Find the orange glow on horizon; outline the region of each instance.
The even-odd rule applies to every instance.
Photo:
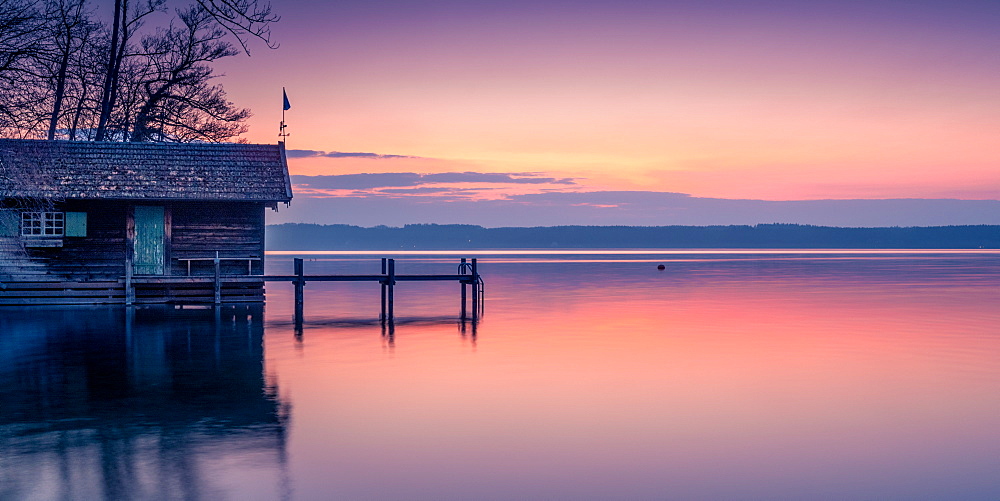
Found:
[[[247,140],[268,143],[276,141],[281,86],[287,87],[292,106],[287,115],[290,148],[403,155],[421,158],[388,160],[292,159],[293,173],[314,175],[372,172],[538,172],[580,179],[585,190],[641,190],[684,193],[704,197],[777,200],[841,198],[933,198],[1000,199],[1000,150],[994,147],[996,130],[1000,130],[999,63],[989,49],[997,36],[980,22],[991,17],[980,8],[917,6],[903,14],[874,5],[837,6],[809,3],[779,12],[761,12],[749,7],[724,13],[707,7],[642,5],[624,8],[597,3],[568,13],[553,5],[513,5],[505,11],[473,16],[481,8],[470,4],[452,14],[477,19],[473,24],[410,11],[386,12],[329,5],[309,14],[292,9],[276,28],[283,48],[223,63],[230,98],[256,110]],[[317,24],[317,19],[333,19],[334,27]]]

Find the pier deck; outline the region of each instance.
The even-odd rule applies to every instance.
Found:
[[[222,275],[220,262],[230,258],[215,257],[213,275],[192,276],[128,275],[115,279],[93,280],[80,279],[74,280],[59,279],[43,280],[33,276],[31,280],[19,280],[11,275],[0,281],[0,305],[107,304],[198,303],[211,303],[264,302],[264,282],[291,282],[294,286],[296,323],[301,322],[304,302],[304,286],[310,282],[378,282],[381,287],[381,320],[392,319],[394,315],[394,287],[397,282],[449,281],[461,284],[461,318],[466,319],[468,290],[471,285],[472,319],[477,319],[481,310],[484,287],[476,259],[460,259],[457,274],[395,274],[395,259],[382,258],[382,274],[358,275],[305,275],[303,258],[293,258],[294,275]]]

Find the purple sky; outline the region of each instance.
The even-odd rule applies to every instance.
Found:
[[[838,225],[998,223],[992,204],[973,201],[1000,199],[1000,1],[521,1],[493,3],[430,1],[273,2],[283,19],[272,30],[279,50],[251,46],[254,55],[225,61],[223,82],[233,102],[254,109],[248,141],[275,142],[283,86],[289,90],[289,164],[294,176],[329,176],[300,182],[292,209],[283,211],[272,220],[363,224],[442,223],[520,224],[680,224],[827,221]],[[966,202],[825,203],[819,200],[958,199]]]

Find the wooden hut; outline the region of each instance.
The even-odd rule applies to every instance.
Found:
[[[283,145],[126,143],[0,139],[0,304],[65,303],[127,303],[187,301],[263,301],[265,211],[290,202],[292,195]]]

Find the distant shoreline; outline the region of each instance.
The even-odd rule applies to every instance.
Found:
[[[486,228],[474,225],[413,224],[401,227],[303,224],[288,223],[267,226],[266,248],[270,251],[375,251],[506,250],[602,250],[646,249],[677,250],[715,249],[836,250],[918,250],[978,250],[1000,249],[1000,225],[852,228],[786,224],[774,224],[715,226],[574,226]]]

